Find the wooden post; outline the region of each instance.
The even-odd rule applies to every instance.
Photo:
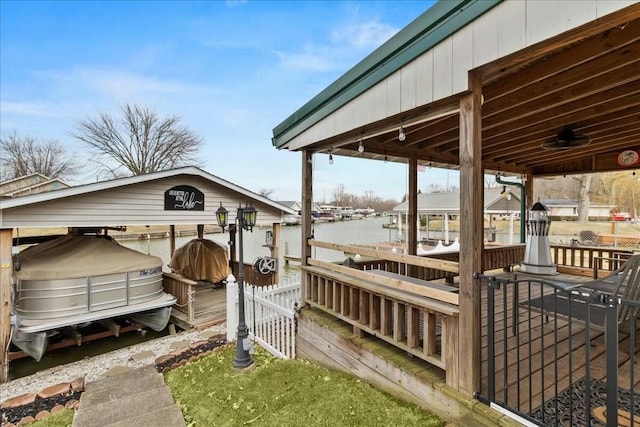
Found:
[[[175,225],[170,225],[169,227],[170,253],[170,257],[172,257],[175,251],[175,243],[176,245],[175,238]]]
[[[520,220],[520,227],[525,229],[524,235],[521,232],[521,236],[525,235],[525,240],[520,243],[526,243],[526,222],[528,214],[530,207],[534,204],[533,183],[533,178],[529,177],[524,183],[525,187],[525,192],[526,202],[524,216]]]
[[[412,255],[417,255],[417,191],[418,193],[417,184],[417,165],[418,163],[416,158],[410,158],[408,164],[408,189],[407,200],[408,204],[407,221],[407,246],[408,244],[407,254]]]
[[[301,226],[302,230],[301,237],[301,266],[308,266],[308,258],[311,257],[311,247],[308,243],[308,239],[312,238],[312,211],[313,189],[313,183],[312,152],[305,149],[302,153],[302,196],[302,221]],[[301,298],[303,306],[307,295],[305,295],[306,285],[306,275],[301,275]]]
[[[279,266],[280,256],[280,239],[281,223],[272,223],[273,241],[273,246],[269,249],[271,249],[271,257],[276,260],[276,270],[274,274],[274,284],[278,284],[280,280],[279,275],[279,270],[280,264]]]
[[[13,265],[12,260],[12,237],[13,229],[1,229],[0,232],[0,327],[0,350],[1,354],[0,367],[0,383],[4,383],[8,381],[9,369],[9,348],[11,331],[10,316],[11,309],[10,304]]]
[[[474,272],[481,272],[481,260],[483,245],[483,172],[481,162],[481,82],[476,74],[470,72],[469,77],[470,92],[460,98],[460,136],[459,140],[460,152],[460,247],[459,264],[460,278],[459,305],[460,309],[458,359],[455,363],[459,366],[457,382],[453,378],[451,383],[457,383],[460,390],[472,396],[474,392],[479,390],[480,382],[480,317],[481,299],[480,288],[473,277]]]
[[[533,203],[534,198],[533,189],[533,181],[532,177],[529,177],[524,183],[525,187],[526,207],[526,211],[528,211]],[[526,220],[526,216],[524,219]]]
[[[417,158],[410,158],[408,164],[408,189],[407,200],[408,204],[407,221],[407,254],[412,255],[417,255],[417,191]],[[416,277],[417,267],[409,264],[407,274],[413,277]]]
[[[204,224],[197,224],[197,233],[198,239],[203,239],[204,237]]]

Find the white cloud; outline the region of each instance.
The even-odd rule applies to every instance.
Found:
[[[328,55],[324,52],[318,52],[310,48],[305,51],[298,53],[278,52],[281,66],[289,70],[294,71],[323,72],[331,71],[335,69],[336,65]]]
[[[342,71],[352,66],[360,59],[374,50],[398,32],[400,29],[375,21],[370,21],[362,23],[354,24],[343,24],[331,31],[326,44],[307,44],[301,52],[287,52],[281,51],[277,52],[281,66],[289,70],[311,72],[325,72]]]
[[[31,116],[35,116],[58,117],[66,115],[60,111],[60,105],[50,105],[43,103],[12,102],[3,101],[0,104],[0,108],[4,114],[13,114]]]
[[[399,29],[376,21],[370,21],[354,25],[347,24],[333,30],[331,34],[331,39],[333,43],[340,44],[346,43],[359,49],[364,49],[371,50],[377,48],[399,31]]]
[[[164,80],[156,77],[146,76],[114,70],[108,70],[84,68],[72,71],[68,77],[69,80],[73,80],[102,93],[119,98],[126,98],[144,93],[179,94],[192,91],[196,89],[193,85],[187,84],[179,81],[169,80]]]

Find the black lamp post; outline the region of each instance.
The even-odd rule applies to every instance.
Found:
[[[243,229],[251,232],[256,223],[257,211],[253,206],[247,205],[244,208],[240,205],[237,210],[236,220],[238,224],[239,235],[238,240],[239,247],[238,252],[239,263],[238,272],[239,306],[239,315],[237,333],[237,345],[235,357],[233,363],[233,367],[239,369],[245,369],[251,367],[254,362],[249,351],[250,345],[248,334],[248,329],[245,321],[244,298],[244,274],[243,251]],[[224,230],[228,222],[228,212],[220,202],[220,207],[217,209],[216,214],[218,225]]]

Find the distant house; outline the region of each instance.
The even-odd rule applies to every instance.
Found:
[[[578,216],[578,201],[567,199],[544,199],[540,201],[549,209],[549,216],[555,217],[559,217],[563,219],[576,219]],[[589,206],[588,218],[606,218],[610,217],[612,209],[616,206],[611,204],[594,203],[592,202]]]
[[[302,211],[302,206],[301,202],[295,201],[278,201],[278,203],[291,209],[295,211],[300,215],[301,215]],[[312,214],[315,216],[319,216],[321,212],[321,207],[317,203],[313,203],[312,206]]]
[[[442,193],[421,193],[417,195],[417,207],[418,215],[427,215],[446,216],[450,219],[457,218],[460,214],[460,192],[444,192]],[[484,213],[491,216],[502,215],[507,216],[513,213],[519,215],[521,207],[520,202],[520,198],[517,192],[511,193],[512,192],[503,193],[502,189],[485,189],[484,196],[485,205],[484,208]],[[399,204],[393,208],[393,212],[406,212],[408,207],[406,201]]]
[[[0,182],[0,198],[11,198],[21,196],[46,192],[71,187],[69,185],[60,179],[56,178],[51,179],[46,176],[39,173],[35,173],[23,176]]]

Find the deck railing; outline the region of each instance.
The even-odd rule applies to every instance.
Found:
[[[176,297],[176,302],[172,308],[186,315],[189,322],[193,322],[195,317],[195,312],[194,305],[196,292],[197,282],[186,278],[175,273],[163,272],[163,290],[168,293]]]
[[[527,280],[503,279],[478,275],[482,279],[483,291],[487,296],[487,312],[483,320],[483,342],[482,369],[478,397],[538,425],[616,425],[640,426],[640,365],[638,320],[632,310],[640,310],[640,302],[626,300],[582,288],[571,288],[556,282],[528,278]],[[623,307],[628,307],[632,313],[628,319],[618,319],[618,312]]]
[[[428,271],[441,271],[458,275],[458,262],[400,254],[383,253],[367,248],[314,241],[309,241],[312,246],[370,256],[378,260],[361,263],[349,262],[344,265],[312,259],[307,260],[309,265],[302,267],[305,303],[322,310],[352,325],[354,333],[360,335],[367,333],[375,336],[446,371],[446,384],[458,388],[458,356],[459,312],[457,288],[429,282],[422,279]],[[404,275],[410,271],[414,274],[413,279]]]
[[[558,245],[551,245],[551,254],[553,262],[558,265],[558,271],[573,274],[598,277],[616,269],[619,265],[619,261],[627,258],[633,254],[633,250],[629,250],[612,247],[608,248],[584,246]]]

